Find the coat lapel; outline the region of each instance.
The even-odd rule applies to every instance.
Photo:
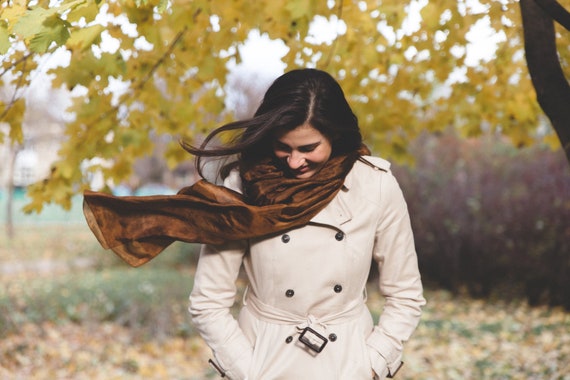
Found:
[[[352,219],[352,214],[348,206],[347,198],[350,196],[350,188],[352,184],[352,171],[350,171],[346,178],[343,186],[335,198],[323,209],[311,219],[311,223],[330,225],[342,230],[342,225]]]

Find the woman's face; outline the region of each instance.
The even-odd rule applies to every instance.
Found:
[[[291,173],[295,178],[309,178],[320,170],[326,163],[330,157],[332,151],[332,147],[329,139],[309,124],[304,124],[292,130],[277,133],[273,142],[273,150],[275,155]]]

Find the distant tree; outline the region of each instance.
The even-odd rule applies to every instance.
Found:
[[[71,116],[65,113],[66,103],[69,103],[67,91],[60,89],[50,89],[42,85],[42,81],[46,80],[45,74],[34,74],[34,82],[28,86],[20,86],[17,92],[18,84],[26,78],[20,77],[16,85],[5,85],[0,88],[0,105],[3,101],[8,104],[16,99],[22,99],[25,107],[25,113],[21,114],[22,120],[15,120],[21,123],[21,140],[12,140],[10,144],[0,144],[1,154],[0,176],[2,180],[0,188],[4,187],[6,191],[5,214],[4,222],[8,239],[14,236],[14,192],[16,188],[24,186],[43,177],[49,169],[49,162],[55,159],[58,146],[63,139],[64,123]],[[8,131],[5,125],[0,125],[0,130]],[[24,97],[20,94],[24,91],[28,94]],[[31,157],[39,158],[41,161],[31,159]]]
[[[555,147],[560,143],[553,133],[536,138],[543,117],[524,62],[523,32],[518,3],[504,1],[428,0],[370,0],[290,1],[204,0],[7,0],[0,7],[0,82],[9,82],[17,88],[28,86],[33,79],[39,57],[64,48],[72,54],[69,65],[51,70],[53,88],[84,89],[84,94],[75,98],[70,110],[77,117],[66,125],[65,140],[49,177],[27,189],[32,200],[26,210],[39,211],[46,202],[55,202],[69,208],[71,196],[87,187],[89,172],[101,171],[107,180],[118,183],[132,174],[134,161],[153,150],[150,132],[192,140],[233,117],[224,103],[228,64],[241,61],[239,48],[253,29],[283,43],[290,49],[283,59],[288,69],[309,66],[324,69],[338,78],[359,118],[366,141],[377,154],[403,162],[409,159],[406,149],[409,141],[423,131],[440,131],[452,125],[465,136],[476,136],[487,130],[502,132],[518,147],[544,141]],[[21,125],[26,103],[15,95],[10,101],[0,103],[0,121],[10,124],[9,133],[0,137],[16,143],[24,138]],[[468,46],[478,38],[472,28],[487,24],[491,34],[501,36],[492,59],[471,63]],[[172,168],[188,158],[174,138],[165,151],[166,162]],[[106,165],[94,165],[85,171],[80,170],[82,162],[99,156]],[[122,92],[109,91],[119,83],[125,88]],[[558,38],[568,47],[568,35]]]

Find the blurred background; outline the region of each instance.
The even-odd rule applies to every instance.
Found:
[[[570,180],[568,165],[562,152],[540,147],[517,149],[498,139],[485,137],[466,140],[448,133],[423,136],[412,144],[417,163],[413,168],[395,165],[393,169],[408,201],[428,303],[419,328],[406,348],[404,379],[464,379],[468,378],[519,379],[566,379],[570,370],[570,302],[569,209]],[[206,364],[209,352],[193,330],[186,310],[198,248],[187,244],[175,244],[150,263],[140,268],[130,268],[111,252],[102,250],[83,220],[80,196],[74,197],[72,209],[66,213],[58,206],[48,206],[38,215],[27,215],[19,211],[26,201],[25,191],[18,189],[13,196],[14,212],[12,237],[8,238],[3,230],[0,248],[0,372],[4,378],[127,379],[206,379],[215,377]],[[376,317],[380,314],[382,302],[372,273],[369,285],[370,303]],[[6,216],[6,193],[2,192],[2,221]]]
[[[268,84],[285,70],[297,67],[319,67],[338,78],[359,118],[365,141],[376,155],[389,159],[408,203],[428,302],[419,327],[405,349],[404,365],[398,379],[570,379],[570,163],[559,141],[569,124],[557,124],[540,109],[526,66],[521,15],[518,2],[482,1],[434,2],[420,1],[232,2],[231,6],[198,1],[10,1],[0,5],[0,337],[0,377],[4,379],[216,379],[206,363],[211,353],[195,332],[186,309],[199,249],[198,245],[175,243],[150,263],[135,269],[101,248],[83,220],[81,192],[88,188],[122,195],[172,194],[197,180],[192,159],[178,145],[179,138],[199,143],[207,131],[227,121],[251,116]],[[560,69],[568,73],[569,32],[556,24],[555,35]],[[384,303],[376,288],[377,273],[371,270],[368,303],[377,318]]]

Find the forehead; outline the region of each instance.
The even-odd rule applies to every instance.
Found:
[[[309,124],[304,124],[302,125],[290,130],[277,131],[275,135],[275,140],[287,144],[301,145],[305,145],[315,143],[321,141],[324,137],[320,132]]]

